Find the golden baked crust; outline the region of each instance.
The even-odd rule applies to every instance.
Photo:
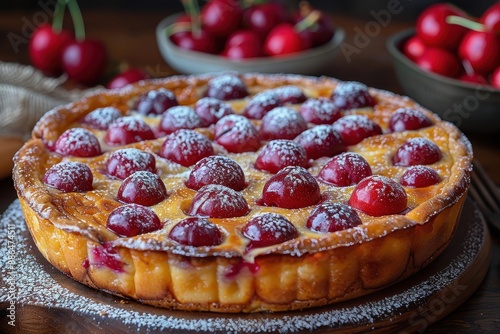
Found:
[[[315,206],[293,209],[258,205],[265,182],[273,175],[253,168],[257,153],[229,153],[214,143],[216,154],[229,156],[243,168],[249,186],[241,191],[250,208],[250,213],[242,217],[209,219],[224,231],[225,239],[220,245],[196,247],[181,245],[167,237],[173,226],[188,215],[184,212],[197,192],[184,186],[189,168],[161,159],[157,159],[157,173],[165,184],[170,195],[167,199],[151,207],[164,224],[161,230],[132,237],[121,237],[105,227],[107,218],[114,209],[122,205],[115,197],[121,182],[101,172],[109,153],[124,146],[110,147],[104,143],[104,131],[91,129],[100,141],[103,154],[89,158],[63,157],[50,149],[62,133],[69,128],[82,126],[80,119],[98,107],[113,106],[126,115],[139,95],[161,87],[173,90],[180,104],[192,105],[203,96],[207,83],[218,74],[199,76],[179,76],[143,82],[118,90],[100,91],[73,103],[48,112],[33,129],[33,136],[16,155],[13,177],[29,229],[40,251],[55,267],[76,280],[95,288],[157,306],[187,310],[205,310],[219,312],[246,312],[291,310],[323,305],[360,296],[385,287],[409,276],[429,263],[444,249],[451,239],[469,184],[472,154],[470,143],[458,129],[408,99],[385,91],[369,89],[377,103],[374,108],[353,109],[345,113],[366,115],[380,125],[385,134],[366,138],[347,150],[363,155],[375,173],[398,181],[406,168],[392,165],[391,158],[397,148],[410,138],[421,137],[430,139],[441,149],[442,158],[431,166],[442,179],[438,184],[423,188],[405,188],[408,198],[408,209],[405,213],[376,217],[358,212],[363,223],[356,227],[325,234],[313,232],[306,227],[306,220]],[[289,219],[298,230],[300,236],[280,244],[247,250],[247,240],[241,236],[242,226],[253,217],[266,212],[278,213]],[[283,75],[246,74],[241,76],[251,95],[286,84],[300,87],[307,97],[328,97],[339,83],[336,79]],[[54,164],[69,160],[85,162],[94,173],[93,190],[88,192],[58,192],[42,182],[45,172]],[[433,122],[432,126],[413,131],[389,133],[388,122],[393,112],[402,106],[420,110]],[[333,202],[347,203],[355,186],[339,187],[320,182],[321,191]],[[96,249],[105,249],[120,265],[119,271],[94,260]],[[157,154],[164,140],[160,138],[126,145]],[[330,158],[320,158],[313,161],[308,169],[315,177]],[[249,98],[227,102],[240,114]],[[146,117],[148,124],[157,128],[159,117]],[[210,138],[214,135],[211,129],[196,129]],[[238,268],[235,274],[227,275]]]

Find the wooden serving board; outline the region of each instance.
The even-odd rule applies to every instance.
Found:
[[[376,293],[343,303],[302,311],[279,313],[233,314],[203,313],[165,310],[122,299],[87,287],[65,276],[51,266],[38,252],[25,226],[19,204],[15,201],[2,217],[0,224],[0,257],[4,257],[7,252],[7,226],[15,226],[15,268],[10,271],[2,262],[0,281],[0,332],[44,333],[122,333],[139,332],[188,333],[253,333],[278,332],[351,333],[371,331],[378,332],[394,331],[405,332],[421,331],[453,311],[471,296],[481,283],[487,272],[490,261],[490,236],[482,215],[471,201],[467,200],[456,232],[449,246],[438,258],[422,271],[398,284]],[[14,284],[17,296],[15,304],[15,327],[8,325],[9,288],[8,277],[15,277]]]

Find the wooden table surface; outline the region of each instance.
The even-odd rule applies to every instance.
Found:
[[[167,9],[163,11],[103,11],[89,10],[84,13],[88,36],[101,39],[107,47],[111,58],[114,62],[126,62],[132,66],[139,66],[144,68],[156,77],[166,76],[175,73],[163,60],[158,50],[155,39],[155,25],[170,13]],[[393,14],[387,27],[379,27],[378,34],[373,34],[363,46],[357,48],[358,52],[348,57],[341,53],[333,59],[330,65],[324,69],[324,75],[336,77],[343,80],[354,80],[363,82],[370,86],[400,93],[402,92],[391,63],[390,57],[385,47],[386,38],[391,34],[412,26],[412,21]],[[454,312],[427,328],[427,332],[454,332],[471,333],[500,331],[500,235],[493,233],[492,249],[493,253],[490,269],[484,281],[474,295]],[[37,12],[15,11],[0,12],[0,60],[28,64],[27,43],[21,43],[16,50],[6,36],[11,33],[26,37],[27,26],[25,22],[33,22]],[[500,183],[500,148],[498,144],[500,135],[483,135],[468,133],[467,135],[473,144],[474,154],[498,186]],[[374,18],[367,17],[363,19],[347,14],[332,13],[335,22],[347,32],[345,43],[355,46],[360,31],[365,31],[368,22],[376,22]],[[0,214],[16,197],[11,178],[0,179]],[[5,311],[0,310],[0,321],[6,321]]]

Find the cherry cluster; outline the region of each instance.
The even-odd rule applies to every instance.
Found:
[[[167,29],[168,36],[173,43],[182,49],[220,55],[234,60],[269,56],[277,56],[299,52],[327,43],[334,36],[334,26],[329,16],[311,6],[306,2],[301,2],[298,10],[293,13],[281,2],[275,1],[249,1],[225,0],[210,0],[199,10],[197,1],[183,1],[187,14],[180,17]]]
[[[500,3],[497,2],[484,12],[480,18],[473,18],[463,11],[449,4],[440,3],[431,6],[421,13],[416,22],[416,34],[405,42],[403,49],[404,54],[422,68],[429,71],[466,82],[482,85],[490,85],[496,88],[500,88],[500,40],[498,35],[500,31]]]

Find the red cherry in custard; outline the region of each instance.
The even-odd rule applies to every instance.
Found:
[[[498,89],[500,89],[500,67],[499,67],[495,70],[494,70],[491,76],[490,82],[492,86]]]
[[[239,99],[245,98],[248,94],[247,88],[245,84],[238,76],[234,75],[221,75],[210,80],[208,84],[208,88],[205,96],[216,98],[223,101]]]
[[[223,117],[227,115],[234,114],[234,111],[230,105],[222,101],[215,98],[209,97],[204,97],[196,102],[194,109],[202,121],[202,125],[206,127],[214,124]]]
[[[178,105],[178,102],[174,93],[170,90],[163,88],[158,88],[160,89],[150,91],[146,93],[141,95],[138,99],[135,105],[135,109],[142,115],[161,115],[165,111],[170,108]]]
[[[462,38],[467,31],[467,29],[459,25],[447,23],[446,21],[448,16],[460,16],[465,18],[466,14],[457,8],[445,3],[441,3],[432,5],[422,12],[417,19],[416,26],[416,34],[427,46],[442,48],[450,50],[456,50]]]
[[[126,117],[121,117],[109,125],[109,127],[106,133],[105,140],[107,144],[112,146],[119,145],[124,145],[141,141],[154,139],[155,137],[154,133],[147,123],[140,118],[132,116],[124,116]]]
[[[289,107],[281,106],[283,107],[278,107],[268,112],[262,119],[259,131],[260,138],[264,140],[285,139],[293,139],[307,129],[307,123],[300,113]]]
[[[286,23],[281,23],[271,29],[264,42],[264,52],[269,56],[279,56],[296,53],[308,48],[310,46],[310,42],[303,37],[295,28],[292,24]]]
[[[480,22],[490,31],[500,32],[500,3],[496,2],[490,7],[486,10],[480,18]]]
[[[92,190],[93,175],[91,170],[86,164],[79,162],[61,162],[50,167],[44,175],[43,180],[44,183],[63,192],[84,192]]]
[[[192,130],[180,129],[168,135],[162,145],[159,155],[164,158],[168,159],[186,167],[194,165],[195,163],[204,158],[214,154],[212,143],[208,138],[201,134]]]
[[[201,187],[194,197],[188,211],[188,215],[215,218],[225,218],[240,217],[248,214],[250,210],[244,197],[238,192],[230,188],[220,185],[211,184]]]
[[[278,139],[269,142],[260,152],[256,160],[254,165],[256,169],[272,173],[276,173],[283,168],[289,166],[298,166],[307,167],[308,161],[306,150],[298,144],[289,140]]]
[[[66,45],[62,52],[62,67],[68,78],[82,84],[88,85],[92,85],[98,82],[104,72],[107,62],[107,52],[105,47],[99,40],[86,39],[82,41],[73,41]]]
[[[417,61],[417,65],[423,69],[431,72],[445,76],[454,78],[460,75],[462,71],[462,66],[460,62],[456,56],[450,52],[446,50],[437,48],[428,48],[424,53]]]
[[[136,204],[127,204],[114,209],[110,214],[107,219],[106,227],[117,234],[122,237],[132,237],[162,229],[162,223],[156,214],[150,209],[144,206]]]
[[[393,164],[397,166],[430,165],[440,160],[442,156],[440,148],[433,142],[426,138],[422,138],[421,137],[408,139],[403,145],[401,145],[397,150],[393,157]]]
[[[275,93],[271,91],[265,91],[257,94],[247,103],[244,110],[244,114],[247,118],[254,119],[261,119],[270,111],[277,107],[282,105],[281,101]]]
[[[345,230],[362,224],[362,222],[357,213],[357,212],[350,207],[346,205],[338,203],[326,202],[315,208],[308,218],[306,225],[308,229],[317,232],[324,233],[328,233]]]
[[[166,188],[163,182],[157,174],[147,171],[137,171],[125,179],[119,188],[117,196],[118,200],[124,203],[133,203],[147,206],[151,206],[159,203],[168,197]]]
[[[201,127],[203,123],[202,119],[199,116],[194,110],[193,108],[186,106],[175,106],[166,110],[162,115],[159,127],[160,131],[166,134],[169,134],[177,130],[182,129],[195,129]]]
[[[251,6],[244,11],[243,20],[244,25],[253,31],[263,36],[267,35],[271,29],[279,24],[288,21],[288,14],[286,9],[281,3],[271,2],[262,3]]]
[[[67,30],[62,30],[59,32],[54,31],[50,25],[42,24],[35,29],[29,40],[29,56],[34,67],[40,70],[45,74],[51,76],[59,76],[62,72],[62,65],[61,60],[62,56],[62,52],[66,45],[73,41],[72,35]]]
[[[191,189],[197,190],[206,185],[211,184],[217,184],[225,186],[234,190],[239,191],[246,187],[245,176],[243,171],[237,162],[228,157],[214,155],[204,158],[196,163],[193,167],[186,182],[186,186]]]
[[[305,168],[298,166],[290,166],[284,168],[270,178],[264,186],[262,193],[262,198],[259,204],[269,206],[276,206],[281,208],[292,209],[300,208],[316,204],[320,201],[321,197],[320,188],[316,180]]]
[[[212,54],[214,54],[218,52],[217,42],[215,37],[210,33],[202,29],[198,32],[187,31],[183,31],[175,32],[169,37],[172,42],[180,48],[185,50],[201,52]]]
[[[433,125],[432,121],[421,111],[415,109],[409,108],[400,108],[392,114],[389,123],[389,128],[391,132],[401,132],[409,130],[417,130],[423,128],[428,127]]]
[[[328,125],[319,125],[303,132],[293,140],[305,149],[309,159],[317,159],[323,157],[330,157],[338,154],[344,151],[345,147],[340,134]]]
[[[130,68],[116,75],[110,80],[106,86],[109,89],[115,89],[123,87],[129,84],[133,83],[150,78],[150,75],[144,70],[140,68]]]
[[[367,86],[361,83],[357,82],[340,82],[335,88],[332,93],[331,98],[337,108],[344,110],[354,109],[356,108],[373,107],[376,103],[374,99],[370,94]]]
[[[256,216],[249,220],[242,230],[242,233],[245,238],[249,239],[248,249],[258,248],[271,246],[276,244],[280,244],[298,237],[299,235],[298,231],[294,225],[286,218],[280,214],[272,213],[268,213]]]
[[[407,195],[404,189],[400,184],[393,180],[384,176],[376,175],[372,175],[359,182],[352,193],[349,200],[349,205],[371,216],[380,216],[400,213],[407,208]]]
[[[58,139],[55,144],[55,152],[64,156],[87,157],[93,157],[101,154],[101,148],[98,140],[92,132],[83,128],[72,128],[65,131]]]
[[[222,118],[215,124],[215,141],[222,146],[228,151],[233,153],[252,152],[256,151],[260,146],[260,141],[257,129],[254,126],[246,117],[236,114],[229,115]]]
[[[474,70],[475,71],[481,73],[488,73],[495,69],[500,63],[500,41],[496,32],[490,31],[469,31],[464,37],[459,46],[458,54],[463,60],[467,61]]]
[[[342,116],[341,109],[336,106],[331,100],[325,98],[313,99],[315,98],[310,98],[302,104],[299,111],[306,121],[315,124],[331,124]]]
[[[95,129],[102,130],[107,130],[109,127],[109,125],[119,118],[123,116],[121,112],[117,109],[113,107],[104,107],[102,108],[98,108],[94,110],[88,114],[83,118],[82,123],[91,127]]]
[[[423,55],[425,51],[428,47],[418,36],[413,36],[410,38],[404,43],[403,48],[403,53],[410,59],[415,62]]]
[[[87,268],[91,265],[98,267],[106,267],[118,273],[124,272],[125,263],[120,260],[120,256],[115,249],[111,243],[108,242],[101,245],[95,246],[91,248],[91,252],[89,254],[89,261],[84,263],[84,267]]]
[[[365,116],[361,115],[348,115],[339,119],[332,125],[335,130],[339,132],[345,145],[354,145],[366,138],[377,135],[382,134],[382,131],[379,125]]]
[[[318,178],[323,181],[340,187],[345,187],[357,184],[359,181],[373,174],[370,166],[366,160],[361,155],[350,152],[346,152],[334,157],[327,162],[318,175]]]
[[[401,177],[400,184],[406,187],[418,188],[430,186],[439,183],[441,179],[438,173],[433,169],[427,166],[418,165],[412,166],[407,169],[406,170]]]
[[[138,171],[148,171],[154,173],[156,170],[156,164],[155,157],[150,153],[134,148],[123,148],[115,151],[111,153],[106,161],[106,170],[107,174],[123,180],[132,174]]]
[[[222,243],[223,239],[223,236],[218,227],[207,219],[200,217],[189,217],[176,224],[171,230],[169,234],[169,238],[183,245],[198,247],[207,246],[216,246]]]
[[[211,0],[201,9],[201,20],[203,28],[214,35],[222,37],[226,37],[238,27],[242,19],[243,11],[237,0]]]
[[[270,91],[277,96],[279,100],[282,104],[297,104],[305,102],[307,98],[303,91],[299,87],[291,85],[287,85],[285,86],[281,86],[274,89]]]

